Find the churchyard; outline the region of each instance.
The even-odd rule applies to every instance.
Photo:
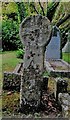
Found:
[[[2,54],[5,59],[5,54],[9,56],[4,60],[3,61],[3,66],[5,66],[3,69],[3,90],[2,107],[2,111],[3,117],[12,117],[12,116],[16,117],[33,118],[33,117],[37,118],[58,117],[66,117],[66,118],[70,117],[70,69],[70,64],[64,61],[66,59],[66,55],[64,59],[64,55],[63,53],[63,58],[64,60],[61,59],[60,42],[60,37],[59,30],[55,25],[51,30],[51,25],[48,19],[47,18],[40,15],[36,15],[36,16],[29,17],[24,20],[21,24],[20,29],[20,37],[22,42],[25,46],[25,52],[23,60],[15,58],[15,51],[13,55],[11,51],[11,55],[6,53]],[[50,41],[49,40],[51,34],[51,31],[53,31],[52,34]],[[46,45],[46,49],[44,51],[44,49]],[[12,63],[12,66],[10,66],[10,63]],[[49,41],[49,44],[47,44],[48,42]]]

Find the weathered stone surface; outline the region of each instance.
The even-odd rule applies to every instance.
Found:
[[[8,72],[4,72],[3,86],[4,91],[5,90],[7,90],[14,91],[12,90],[20,91],[21,79],[21,75],[17,73]]]
[[[49,74],[54,77],[58,77],[59,76],[64,77],[68,77],[69,79],[70,75],[70,64],[69,64],[63,60],[61,59],[57,60],[45,60],[45,64],[46,68],[47,71],[51,73]]]
[[[15,68],[13,72],[4,72],[3,81],[3,89],[5,90],[9,90],[14,91],[12,90],[20,91],[21,80],[22,70],[23,63],[19,63]]]
[[[61,78],[56,78],[54,84],[54,94],[57,101],[58,99],[58,95],[59,93],[63,93],[67,92],[67,90],[68,82],[65,80]]]
[[[23,44],[24,46],[25,44],[25,53],[24,58],[23,73],[23,77],[21,83],[21,92],[20,101],[21,107],[23,110],[26,109],[30,109],[32,107],[36,108],[38,107],[40,103],[41,92],[40,88],[41,90],[41,85],[43,81],[42,75],[44,68],[44,48],[47,43],[49,40],[49,39],[51,32],[51,28],[49,20],[46,17],[39,15],[34,16],[36,15],[32,16],[31,16],[27,18],[21,23],[20,30],[20,34],[21,40]]]
[[[62,107],[62,111],[63,117],[69,117],[70,119],[70,95],[67,93],[59,93],[58,97],[59,101],[60,102]]]
[[[24,71],[24,72],[21,83],[21,98],[20,103],[21,101],[21,106],[23,109],[24,111],[24,108],[30,110],[31,107],[37,108],[40,104],[41,90],[42,80],[42,76],[40,76],[38,72],[36,72],[33,68],[32,70],[27,72],[28,71]],[[33,73],[34,71],[34,75]]]
[[[23,45],[25,45],[25,49],[24,62],[24,68],[26,68],[26,69],[30,67],[28,66],[32,65],[34,68],[39,67],[39,68],[42,72],[44,65],[44,47],[47,43],[49,39],[51,32],[51,28],[49,20],[47,18],[40,15],[36,15],[38,16],[32,16],[27,18],[21,23],[20,30],[21,42],[22,40]]]

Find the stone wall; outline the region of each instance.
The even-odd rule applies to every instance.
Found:
[[[3,89],[6,90],[10,90],[14,91],[15,90],[20,91],[21,77],[21,75],[17,73],[8,72],[4,72],[3,86]]]

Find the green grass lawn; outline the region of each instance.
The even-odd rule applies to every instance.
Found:
[[[63,60],[69,63],[70,63],[70,53],[63,53]]]
[[[22,59],[18,59],[16,56],[16,52],[18,51],[6,51],[8,52],[3,52],[2,57],[2,70],[5,71],[9,71],[9,72],[14,70],[14,69],[18,63],[22,61]]]
[[[2,78],[2,54],[0,54],[0,78]]]
[[[0,52],[0,110],[1,112],[2,102],[1,92],[2,86],[2,75],[4,71],[11,72],[9,71],[13,71],[17,64],[22,61],[22,59],[18,59],[16,56],[16,52],[18,51],[5,51],[7,52],[2,52],[4,53]],[[0,111],[0,118],[2,116]]]
[[[2,78],[2,73],[5,71],[9,72],[13,71],[18,63],[24,61],[22,59],[18,59],[16,56],[17,51],[7,51],[3,52],[0,52],[0,81]],[[1,86],[1,81],[0,84]]]
[[[2,115],[2,111],[1,113],[2,107],[2,98],[1,94],[2,84],[2,54],[0,54],[0,118]]]

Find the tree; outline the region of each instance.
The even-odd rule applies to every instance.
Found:
[[[53,2],[52,1],[51,6],[47,5],[47,15],[46,15],[51,22],[52,20],[54,15],[57,7],[58,7],[59,3],[60,2]]]
[[[40,7],[42,12],[40,13],[44,16],[47,16],[50,21],[52,25],[55,25],[60,28],[61,32],[61,39],[62,37],[61,41],[62,39],[61,43],[61,47],[62,49],[67,41],[67,38],[66,31],[67,33],[70,28],[70,25],[68,24],[65,28],[64,24],[67,20],[68,22],[69,23],[69,21],[68,21],[70,17],[70,12],[69,8],[67,12],[67,7],[66,6],[70,5],[70,3],[56,2],[56,0],[53,2],[49,2],[45,3],[47,6],[47,10],[46,15],[44,11],[45,11],[45,10],[42,4],[44,3],[40,2],[40,0],[38,0],[39,2],[38,3]],[[34,10],[38,15],[39,13],[39,12],[34,3],[29,4],[31,5],[31,8],[32,6]],[[57,12],[58,18],[55,19],[54,17],[56,14]],[[64,28],[61,27],[63,24]],[[65,7],[65,11],[64,9]],[[57,19],[57,23],[56,21]]]
[[[63,18],[58,21],[56,25],[58,27],[62,24],[68,19],[70,18],[70,13],[68,14]]]
[[[7,3],[3,3],[3,17],[4,21],[6,19],[12,19],[17,22],[15,23],[17,24],[21,25],[20,24],[24,18],[31,15],[40,14],[44,16],[47,16],[50,21],[52,26],[55,25],[59,27],[61,32],[62,42],[61,41],[62,45],[61,46],[63,47],[67,40],[66,38],[67,38],[66,34],[70,28],[69,20],[70,16],[70,3],[68,2],[69,3],[65,2],[67,3],[60,2],[56,2],[56,0],[53,1],[55,2],[40,2],[40,0],[38,0],[38,2],[37,3],[33,2],[26,2],[28,3],[24,2],[25,3],[21,2],[15,2],[15,0],[14,1],[14,2]]]
[[[2,3],[3,8],[2,6],[3,11],[2,16],[3,17],[2,24],[2,44],[3,50],[14,50],[20,48],[22,48],[22,44],[19,37],[19,24],[21,23],[20,14],[18,14],[18,8],[16,3],[15,2],[11,2],[9,3]]]
[[[17,7],[18,11],[18,17],[19,23],[21,23],[23,19],[24,19],[26,15],[25,14],[25,7],[23,3],[24,2],[16,2]]]

